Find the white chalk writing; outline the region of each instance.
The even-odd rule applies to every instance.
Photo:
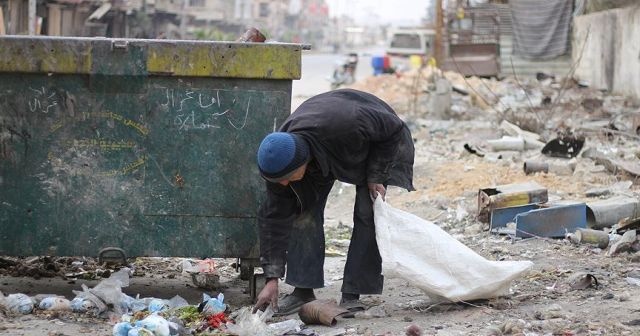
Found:
[[[35,112],[38,111],[45,114],[49,113],[51,109],[58,105],[58,102],[56,97],[56,93],[52,91],[48,92],[44,87],[36,89],[30,87],[31,93],[28,97],[28,105],[31,112]]]
[[[217,129],[221,128],[225,122],[234,129],[239,130],[245,129],[250,111],[252,97],[250,96],[245,100],[241,101],[236,98],[239,94],[237,91],[225,90],[218,90],[190,89],[182,90],[166,88],[162,88],[163,92],[163,98],[160,105],[165,108],[170,112],[174,112],[173,123],[179,131],[198,130]],[[247,91],[246,93],[253,94],[253,92]]]

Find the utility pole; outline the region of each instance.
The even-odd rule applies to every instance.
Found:
[[[434,55],[439,67],[443,59],[443,17],[442,0],[435,0],[436,10],[436,26],[435,47],[435,51]]]

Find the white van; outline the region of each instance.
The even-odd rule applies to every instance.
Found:
[[[386,50],[386,53],[391,56],[405,56],[407,57],[413,55],[428,56],[433,54],[433,47],[435,39],[435,30],[422,28],[399,28],[393,31]]]

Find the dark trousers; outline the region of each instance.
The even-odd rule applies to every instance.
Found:
[[[334,181],[326,181],[322,183],[314,183],[304,180],[292,184],[293,189],[301,200],[302,206],[301,214],[294,223],[288,245],[286,283],[295,287],[304,288],[324,288],[324,274],[323,270],[325,245],[323,224],[324,220],[324,210],[328,196]],[[375,229],[373,215],[373,205],[367,186],[357,186],[356,198],[354,208],[354,226],[344,271],[343,283],[341,291],[345,293],[356,294],[381,294],[383,286],[383,277],[381,273],[381,259],[375,237]]]

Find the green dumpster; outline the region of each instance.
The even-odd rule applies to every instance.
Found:
[[[262,138],[283,122],[290,112],[292,79],[300,79],[301,45],[188,41],[0,36],[0,254],[17,256],[38,255],[94,256],[103,248],[121,248],[130,256],[234,257],[254,261],[258,256],[256,212],[262,196],[263,184],[255,165],[255,153]]]

